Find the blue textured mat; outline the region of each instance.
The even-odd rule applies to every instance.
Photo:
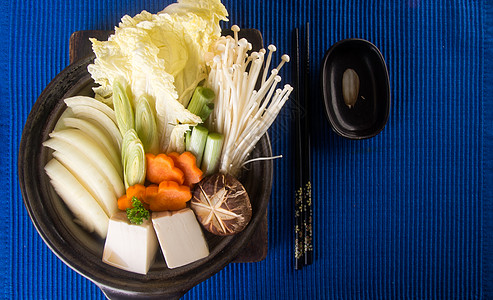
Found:
[[[291,31],[310,20],[312,31],[312,88],[316,92],[312,100],[317,112],[313,117],[313,152],[315,256],[314,264],[299,271],[294,271],[293,254],[294,227],[292,194],[291,112],[294,105],[288,104],[270,131],[274,154],[284,154],[284,159],[275,161],[275,180],[269,213],[269,252],[265,261],[251,264],[232,264],[188,293],[185,299],[334,298],[492,298],[493,192],[493,69],[492,5],[482,1],[456,1],[372,1],[225,1],[231,20],[225,27],[235,24],[245,28],[258,28],[263,34],[265,44],[272,43],[283,52],[291,54]],[[3,79],[0,118],[0,140],[4,141],[1,176],[4,217],[0,223],[0,247],[2,298],[80,299],[105,297],[94,285],[64,265],[45,245],[35,230],[22,203],[17,178],[17,152],[23,125],[35,100],[50,80],[68,64],[68,43],[71,32],[90,29],[111,29],[123,14],[133,15],[144,9],[156,13],[172,1],[3,1],[0,5],[0,68]],[[338,40],[350,37],[367,38],[381,50],[389,68],[392,102],[390,120],[381,134],[371,140],[351,141],[340,138],[331,131],[321,109],[319,86],[319,67],[325,50]],[[292,66],[287,66],[281,74],[285,82],[289,79]]]

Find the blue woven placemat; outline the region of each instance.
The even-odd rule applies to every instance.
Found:
[[[292,54],[291,35],[293,29],[309,20],[312,30],[312,81],[314,113],[312,120],[313,136],[314,218],[315,259],[313,265],[294,272],[292,179],[291,124],[294,104],[287,105],[270,131],[274,154],[283,154],[284,159],[275,161],[274,185],[269,210],[269,252],[265,261],[251,264],[232,264],[188,293],[185,299],[350,298],[493,298],[493,274],[491,249],[493,245],[493,153],[493,36],[493,5],[482,1],[422,1],[418,0],[346,1],[294,1],[225,1],[231,21],[222,25],[259,29],[263,34],[265,44],[274,43],[281,52]],[[22,203],[17,178],[17,152],[23,125],[35,100],[52,78],[68,64],[68,42],[71,33],[78,30],[111,29],[124,14],[134,15],[144,9],[156,13],[172,1],[47,1],[15,1],[0,3],[0,71],[3,79],[0,118],[0,139],[4,142],[1,175],[4,218],[0,225],[1,244],[0,249],[2,298],[57,298],[92,299],[105,297],[94,285],[64,265],[45,245],[35,230]],[[320,65],[324,52],[336,41],[350,37],[367,38],[381,50],[389,69],[392,103],[389,121],[383,132],[370,140],[350,141],[336,136],[330,129],[322,111],[319,78]],[[281,71],[284,82],[288,82],[293,68],[289,65]]]

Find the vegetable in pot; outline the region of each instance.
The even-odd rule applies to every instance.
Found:
[[[240,232],[246,227],[250,220],[252,215],[252,209],[248,194],[243,186],[237,179],[230,175],[218,173],[205,178],[194,188],[193,195],[190,206],[195,213],[198,220],[206,230],[217,235],[231,235]]]
[[[208,118],[214,108],[214,102],[215,94],[213,90],[209,88],[199,86],[196,87],[187,109],[194,114],[200,117],[203,122]]]
[[[193,185],[201,181],[203,177],[203,173],[201,169],[197,165],[195,156],[190,152],[187,151],[181,154],[174,152],[167,154],[174,161],[174,165],[181,170],[184,174],[184,180],[183,184],[190,187],[193,187]]]
[[[153,211],[164,211],[177,210],[182,209],[186,207],[186,203],[191,199],[192,195],[188,186],[180,185],[173,181],[163,181],[158,185],[160,186],[152,185],[146,188],[146,200],[148,201],[150,209]]]
[[[112,121],[116,123],[116,118],[115,113],[113,109],[107,105],[93,98],[85,96],[75,96],[64,99],[64,101],[68,107],[72,108],[78,106],[87,107],[91,107],[98,110],[102,112],[112,120]]]
[[[150,153],[157,154],[159,151],[159,141],[158,134],[157,125],[154,112],[148,100],[147,96],[141,96],[137,101],[135,109],[135,128],[137,133],[143,144],[146,153]]]
[[[186,150],[192,153],[196,158],[196,163],[199,167],[201,164],[203,155],[205,148],[206,142],[208,137],[209,131],[206,127],[200,125],[196,125],[191,131],[190,137],[186,137],[188,142],[187,145]]]
[[[184,181],[184,175],[183,171],[176,167],[175,167],[173,159],[167,155],[162,153],[157,155],[148,153],[144,156],[146,157],[147,166],[146,177],[149,182],[153,183],[158,184],[166,180],[174,181],[182,185]]]
[[[97,109],[89,106],[75,106],[71,108],[76,118],[87,120],[94,122],[103,128],[109,135],[109,137],[119,150],[122,145],[122,135],[115,122],[109,117],[104,113]]]
[[[120,80],[115,80],[113,87],[113,105],[117,122],[116,123],[123,137],[128,130],[135,129],[134,111],[130,100],[125,88]]]
[[[232,29],[235,37],[223,36],[218,39],[212,47],[213,51],[207,62],[211,69],[206,85],[212,89],[217,96],[214,109],[208,121],[212,126],[210,130],[224,134],[224,144],[219,169],[222,173],[229,173],[237,177],[241,168],[253,148],[262,136],[266,133],[287,100],[293,88],[287,84],[281,89],[276,89],[277,84],[282,80],[279,74],[281,67],[290,60],[289,55],[282,55],[279,65],[268,73],[272,55],[277,50],[272,44],[268,47],[269,53],[265,62],[264,71],[261,75],[266,50],[262,49],[257,52],[248,52],[252,46],[246,39],[238,39],[239,26],[234,25]],[[260,89],[255,89],[258,81],[260,81]]]
[[[127,217],[130,222],[134,224],[139,225],[143,223],[144,219],[148,220],[150,216],[150,214],[148,210],[144,207],[141,201],[134,196],[133,198],[132,196],[132,208],[127,208],[126,211]]]
[[[75,129],[67,129],[58,131],[50,133],[51,140],[45,144],[54,148],[63,147],[69,147],[68,151],[73,147],[80,149],[94,162],[94,166],[98,169],[99,173],[104,175],[113,188],[115,195],[119,196],[123,194],[125,191],[122,180],[123,175],[114,166],[105,153],[106,151],[99,146],[98,142],[85,135],[81,130]],[[54,143],[60,143],[61,145],[55,147]]]
[[[118,199],[118,208],[121,210],[127,210],[135,207],[133,203],[134,198],[138,199],[142,204],[144,208],[153,211],[178,210],[185,208],[187,202],[192,198],[189,186],[180,185],[173,181],[162,181],[159,185],[151,184],[147,187],[139,184],[129,187],[126,194]]]
[[[172,4],[156,15],[145,11],[132,17],[124,16],[107,42],[91,39],[93,51],[96,57],[93,64],[88,65],[88,70],[97,85],[94,90],[98,98],[107,98],[113,91],[113,85],[116,80],[125,80],[129,85],[129,90],[136,99],[144,95],[149,96],[150,105],[156,109],[158,134],[160,140],[160,152],[167,152],[180,149],[178,143],[183,140],[183,134],[172,140],[172,134],[180,124],[195,125],[201,122],[201,118],[186,109],[193,92],[197,85],[207,77],[207,67],[205,63],[205,54],[209,51],[209,47],[221,34],[220,20],[227,20],[227,11],[220,1],[202,1]]]
[[[206,143],[204,151],[203,160],[201,164],[201,168],[205,175],[210,175],[217,172],[219,165],[223,146],[224,138],[223,134],[217,133],[209,133]]]
[[[119,195],[115,195],[115,190],[111,183],[105,175],[101,173],[99,166],[96,166],[94,161],[88,157],[84,152],[84,149],[79,149],[71,144],[59,139],[51,138],[44,142],[43,146],[48,147],[54,150],[52,155],[82,184],[85,189],[89,191],[106,213],[108,217],[112,216],[117,210],[116,200]]]
[[[56,159],[51,159],[45,166],[45,170],[51,181],[50,181],[58,195],[59,195],[70,210],[74,215],[79,225],[89,232],[94,232],[101,238],[105,238],[108,230],[109,217],[92,195],[79,181],[74,175]]]
[[[121,163],[120,149],[117,150],[117,145],[113,144],[110,137],[105,133],[104,129],[99,126],[98,125],[86,120],[71,117],[63,118],[63,123],[67,128],[71,128],[78,129],[98,143],[104,151],[106,156],[110,159],[117,172],[123,176],[122,164]]]
[[[136,198],[142,202],[145,208],[148,209],[148,204],[146,200],[146,188],[144,185],[140,184],[136,184],[127,188],[126,193],[118,199],[118,208],[123,211],[124,211],[129,208],[133,208],[132,198]]]
[[[131,129],[126,132],[123,139],[122,152],[121,151],[123,169],[124,171],[124,183],[126,188],[133,185],[138,184],[144,184],[146,176],[146,164],[145,153],[143,145],[134,129]]]

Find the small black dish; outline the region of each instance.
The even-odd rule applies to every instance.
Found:
[[[336,43],[326,52],[321,69],[321,82],[326,114],[334,132],[343,137],[354,139],[364,139],[376,136],[386,125],[390,109],[390,92],[388,71],[383,56],[376,46],[368,41],[361,39],[345,39]],[[354,70],[359,78],[359,91],[356,102],[351,108],[344,101],[342,85],[344,72],[349,69]]]

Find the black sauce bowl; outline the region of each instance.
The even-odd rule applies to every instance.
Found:
[[[333,131],[343,137],[351,139],[364,139],[373,137],[382,131],[388,120],[390,109],[390,88],[388,71],[383,56],[376,46],[366,40],[360,39],[346,39],[338,42],[329,48],[324,57],[321,70],[321,84],[326,114]],[[350,108],[344,101],[342,90],[342,82],[343,74],[348,69],[352,69],[358,74],[360,83],[358,98],[354,106]]]
[[[208,257],[188,265],[174,269],[167,268],[161,253],[157,254],[156,261],[146,276],[124,271],[108,265],[102,262],[103,240],[86,232],[73,222],[71,214],[54,191],[44,170],[45,165],[51,157],[50,151],[42,146],[65,108],[64,98],[76,95],[92,95],[93,82],[87,70],[88,64],[92,63],[94,57],[89,57],[70,65],[54,78],[39,97],[33,107],[25,124],[19,148],[18,166],[19,182],[25,206],[36,229],[49,248],[67,265],[80,274],[93,282],[111,299],[175,299],[181,297],[191,288],[219,271],[232,261],[250,240],[255,230],[266,214],[272,186],[273,166],[272,161],[252,162],[240,179],[249,194],[252,205],[252,219],[243,231],[233,236],[223,237],[205,233],[210,250]],[[266,134],[257,144],[251,157],[272,156],[270,140]]]

